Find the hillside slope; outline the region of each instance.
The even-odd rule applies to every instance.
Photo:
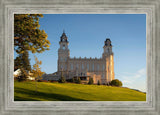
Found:
[[[41,82],[37,82],[38,84],[38,89],[37,94],[35,91],[36,87],[35,82],[19,82],[15,81],[14,84],[14,100],[17,101],[146,101],[146,94],[133,90],[127,88],[123,88],[107,86],[99,85],[101,86],[95,85],[86,85],[80,84],[64,83],[57,83]]]

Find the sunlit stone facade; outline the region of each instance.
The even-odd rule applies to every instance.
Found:
[[[96,83],[98,82],[98,79],[102,84],[106,84],[113,80],[114,78],[114,55],[112,51],[112,47],[111,40],[107,38],[104,43],[103,49],[104,49],[103,53],[101,58],[74,58],[76,57],[72,58],[70,56],[70,52],[68,48],[69,43],[66,35],[63,31],[62,37],[61,35],[59,43],[60,47],[58,50],[58,69],[57,73],[60,75],[62,71],[64,76],[67,79],[71,79],[74,77],[79,77],[83,80],[86,81],[88,81],[90,77],[93,78],[95,84]]]

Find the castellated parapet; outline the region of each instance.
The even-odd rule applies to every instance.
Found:
[[[70,57],[70,52],[68,46],[69,44],[68,39],[65,33],[63,32],[62,36],[60,37],[60,41],[59,43],[60,47],[58,50],[58,70],[56,73],[56,80],[58,75],[60,79],[61,72],[62,73],[63,71],[63,76],[67,79],[78,78],[79,76],[81,80],[85,82],[88,82],[89,78],[93,78],[95,84],[96,82],[97,84],[98,80],[103,84],[106,84],[110,82],[114,79],[114,55],[112,51],[112,47],[111,40],[108,38],[105,40],[103,48],[104,50],[101,58],[89,58],[83,57],[85,58],[77,57]]]

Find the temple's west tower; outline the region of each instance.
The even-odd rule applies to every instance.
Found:
[[[66,32],[63,32],[61,38],[60,36],[60,41],[59,42],[60,48],[58,50],[58,71],[67,71],[67,61],[70,55],[70,50],[69,52],[68,46],[69,44],[68,39],[65,33]]]

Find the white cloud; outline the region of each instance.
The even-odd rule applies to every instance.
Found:
[[[117,77],[119,77],[122,82],[124,87],[127,87],[141,90],[145,91],[146,90],[145,87],[146,89],[145,85],[146,79],[145,81],[146,77],[146,69],[144,68],[140,69],[136,72],[134,73],[123,72],[122,74],[117,75]]]
[[[123,83],[131,83],[131,81],[127,80],[123,80]]]
[[[136,75],[132,77],[136,78],[139,78],[145,75],[146,75],[146,69],[144,68],[142,69],[141,69],[135,74]]]

